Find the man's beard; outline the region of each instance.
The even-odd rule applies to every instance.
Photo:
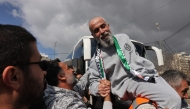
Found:
[[[25,79],[23,86],[23,88],[22,86],[20,90],[21,94],[20,92],[19,102],[20,105],[30,105],[36,101],[37,100],[43,97],[44,95],[44,90],[46,87],[47,83],[44,76],[44,87],[41,83],[40,85],[41,82],[37,81],[39,80],[34,79],[32,75],[29,72],[28,75],[24,75]]]
[[[101,33],[99,40],[98,38],[99,43],[102,45],[102,46],[107,48],[108,47],[109,47],[114,44],[114,43],[111,32],[104,32],[103,36]],[[103,40],[100,38],[105,37],[107,36],[108,37],[103,39]]]
[[[67,83],[68,84],[73,86],[76,85],[77,81],[77,80],[74,75],[75,74],[66,74],[67,80],[66,79]]]

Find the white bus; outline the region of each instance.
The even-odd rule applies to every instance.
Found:
[[[94,54],[96,50],[97,41],[92,37],[94,36],[85,36],[81,38],[74,47],[73,49],[68,55],[65,60],[65,64],[66,63],[73,66],[74,70],[77,70],[79,72],[85,73],[87,68],[88,68],[90,60]],[[163,64],[163,59],[162,50],[157,48],[158,47],[150,46],[146,46],[141,42],[133,40],[131,40],[134,45],[135,45],[136,49],[140,56],[147,58],[146,54],[147,50],[153,50],[155,52],[157,59],[158,66],[164,65]]]

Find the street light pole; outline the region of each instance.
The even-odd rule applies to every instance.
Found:
[[[160,41],[159,40],[160,49],[162,49],[162,44],[161,39],[162,41],[160,33],[160,27],[158,23],[156,23],[156,26],[159,31],[159,35]]]
[[[162,38],[161,38],[161,34],[160,34],[160,27],[158,23],[156,23],[156,26],[159,31],[159,37],[160,39],[159,39],[160,51],[161,51],[161,53],[163,53],[163,60],[165,64],[165,54],[164,54],[164,50],[162,50],[163,48],[162,48]],[[163,51],[163,52],[162,52]]]
[[[55,58],[55,49],[57,41],[56,41],[54,45],[54,60]]]

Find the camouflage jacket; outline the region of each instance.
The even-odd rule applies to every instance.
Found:
[[[77,92],[70,90],[57,87],[53,86],[47,85],[47,87],[45,91],[45,95],[44,98],[46,105],[47,109],[87,109],[86,105],[85,104],[82,99],[82,98]]]

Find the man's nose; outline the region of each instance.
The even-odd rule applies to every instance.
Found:
[[[71,72],[75,73],[77,72],[73,69],[71,69]]]
[[[45,71],[43,71],[44,75],[46,75],[48,73]]]
[[[188,96],[188,94],[187,92],[184,96],[185,100],[186,99],[190,98]]]
[[[100,27],[100,33],[103,34],[104,33],[104,29],[101,29]]]

